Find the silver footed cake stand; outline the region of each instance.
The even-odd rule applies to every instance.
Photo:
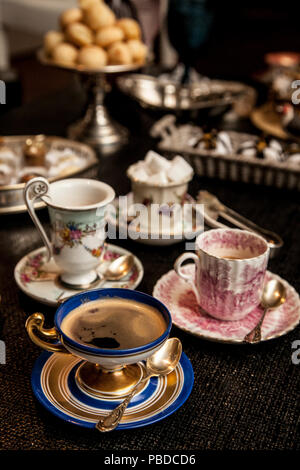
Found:
[[[74,66],[69,66],[66,64],[58,64],[49,58],[41,48],[36,55],[41,64],[71,71],[78,73],[86,89],[88,98],[86,108],[83,117],[69,126],[67,134],[70,139],[77,140],[88,144],[102,151],[102,153],[109,153],[118,148],[126,142],[128,137],[128,130],[113,120],[104,104],[106,93],[110,91],[110,86],[107,80],[108,76],[135,71],[141,67],[141,64],[120,65],[112,65],[106,66],[100,69],[90,69],[80,65]]]

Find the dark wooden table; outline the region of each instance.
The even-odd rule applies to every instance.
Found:
[[[39,405],[32,394],[30,376],[34,362],[41,352],[28,338],[24,326],[27,316],[36,311],[45,312],[49,326],[53,320],[54,310],[37,303],[20,292],[15,283],[13,275],[14,266],[22,256],[41,245],[41,241],[27,213],[0,217],[0,289],[2,300],[0,307],[0,338],[5,341],[7,349],[7,364],[0,366],[0,445],[2,449],[101,450],[145,450],[153,452],[176,450],[300,450],[300,441],[296,431],[299,420],[298,396],[299,386],[299,367],[291,362],[292,342],[300,338],[299,328],[281,338],[253,346],[233,346],[203,341],[173,327],[172,334],[181,338],[184,350],[192,362],[195,374],[195,383],[190,398],[176,413],[161,422],[141,429],[102,435],[60,421]],[[269,269],[286,279],[299,291],[300,285],[299,271],[300,243],[299,193],[288,191],[197,177],[190,184],[190,193],[195,196],[199,189],[206,189],[214,193],[226,204],[259,224],[280,234],[285,243],[278,256],[270,261]],[[114,115],[130,129],[131,134],[128,145],[114,155],[107,157],[99,156],[98,178],[112,185],[120,196],[128,192],[130,187],[125,171],[129,164],[144,157],[146,151],[156,145],[147,134],[157,116],[115,92],[108,103]],[[75,85],[0,117],[1,134],[42,133],[64,135],[67,124],[80,115],[84,99]],[[134,252],[144,264],[145,276],[138,289],[151,294],[154,285],[161,275],[172,268],[173,262],[184,249],[184,242],[168,247],[145,246],[129,240],[112,241]],[[238,124],[247,130],[252,130],[248,121]],[[47,213],[44,209],[40,214],[43,221],[47,223]]]

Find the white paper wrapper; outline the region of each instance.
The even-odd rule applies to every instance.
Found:
[[[292,155],[288,158],[287,163],[289,165],[295,165],[295,164],[300,166],[300,153]]]
[[[269,147],[280,153],[282,153],[283,150],[281,145],[277,140],[273,139],[272,139],[269,144]]]
[[[219,145],[221,149],[225,149],[223,151],[226,153],[232,153],[233,151],[232,143],[230,137],[227,132],[223,131],[222,131],[218,133],[217,140],[217,146]]]
[[[256,157],[257,152],[255,148],[246,148],[241,151],[241,155],[242,155],[246,157]]]
[[[267,147],[263,150],[263,154],[265,159],[271,161],[275,161],[277,162],[281,161],[281,154],[276,150],[274,150],[274,148]]]

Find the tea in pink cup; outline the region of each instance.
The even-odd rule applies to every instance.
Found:
[[[176,260],[174,268],[178,275],[184,279],[191,282],[199,304],[211,316],[221,320],[233,321],[242,319],[256,307],[260,302],[269,255],[269,248],[267,242],[261,237],[251,232],[230,228],[226,229],[215,229],[207,231],[198,236],[196,240],[196,253],[184,253]],[[196,264],[195,276],[190,276],[184,271],[183,262],[191,258]]]

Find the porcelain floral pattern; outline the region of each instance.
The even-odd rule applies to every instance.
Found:
[[[41,253],[30,257],[29,257],[24,265],[20,271],[20,277],[22,284],[26,285],[31,282],[55,279],[57,276],[57,272],[52,272],[44,270],[43,268],[45,261],[45,255]],[[132,288],[132,286],[135,282],[138,277],[139,273],[137,266],[134,264],[133,268],[129,274],[129,278],[122,285],[123,288]],[[120,254],[114,251],[106,248],[103,257],[103,261],[109,261],[111,262],[121,256]],[[91,250],[92,252],[94,251],[93,256],[100,256],[101,252],[103,251],[103,247],[99,247],[101,248],[95,250]]]
[[[71,221],[64,224],[56,222],[53,227],[56,243],[53,248],[55,256],[56,254],[57,256],[66,245],[70,248],[73,248],[79,245],[83,245],[85,249],[91,253],[94,257],[100,257],[102,250],[102,246],[97,247],[92,249],[84,245],[83,240],[86,236],[94,236],[99,226],[95,223],[89,225],[87,224],[82,224]],[[57,241],[61,241],[58,246]]]
[[[50,273],[43,270],[42,267],[44,263],[44,255],[40,253],[31,257],[28,257],[27,261],[24,266],[20,273],[21,282],[25,285],[30,282],[49,278],[49,275],[51,275],[54,273]]]
[[[206,338],[211,340],[224,342],[242,342],[245,335],[254,328],[262,314],[262,310],[260,306],[254,308],[250,313],[240,320],[234,321],[228,321],[217,319],[211,316],[200,307],[191,284],[180,278],[173,269],[159,279],[154,288],[153,293],[154,297],[163,302],[172,313],[173,326],[174,325],[194,335]],[[267,282],[271,279],[277,279],[284,283],[287,290],[287,301],[279,307],[268,312],[262,326],[262,341],[283,335],[294,328],[299,323],[300,317],[300,303],[299,296],[293,287],[278,276],[268,271],[267,270],[265,282]],[[195,273],[195,266],[191,264],[184,265],[184,273],[192,275]]]

